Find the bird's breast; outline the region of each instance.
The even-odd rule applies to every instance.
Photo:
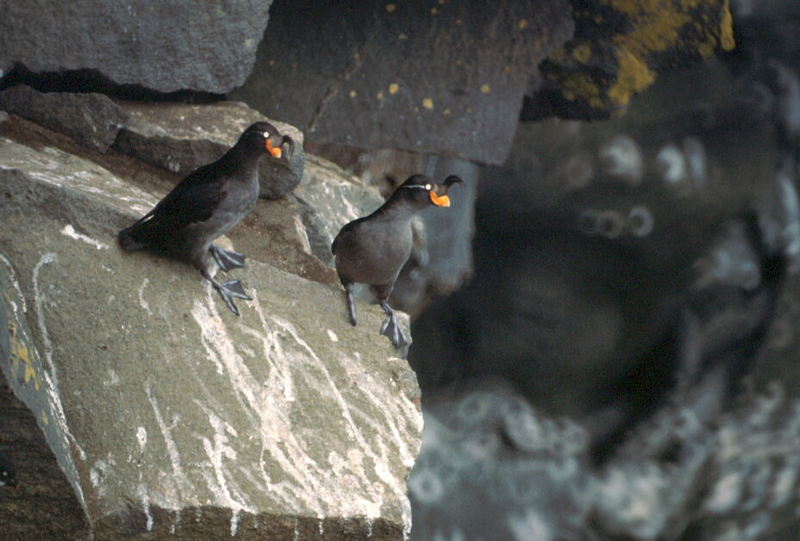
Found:
[[[338,272],[356,282],[371,284],[379,284],[393,282],[403,265],[409,257],[412,245],[412,237],[410,225],[406,227],[387,227],[383,224],[363,223],[337,246],[336,262]]]

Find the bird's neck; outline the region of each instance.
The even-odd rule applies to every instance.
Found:
[[[253,171],[257,170],[259,159],[261,157],[261,153],[252,152],[250,149],[245,147],[244,145],[236,144],[226,153],[223,159],[233,167],[240,168],[247,171]]]
[[[415,213],[419,209],[409,201],[392,199],[391,198],[383,204],[374,214],[382,219],[401,221],[407,221],[411,219]]]

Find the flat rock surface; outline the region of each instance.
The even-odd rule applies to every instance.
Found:
[[[143,253],[122,253],[115,245],[115,232],[148,210],[157,199],[99,164],[46,145],[26,146],[2,136],[0,144],[1,212],[6,225],[0,233],[0,253],[9,263],[16,302],[9,319],[27,321],[36,331],[11,345],[29,350],[29,379],[19,379],[20,364],[2,367],[16,394],[30,407],[99,538],[117,538],[122,533],[149,538],[175,532],[201,539],[222,537],[287,539],[323,534],[326,539],[365,538],[370,531],[376,539],[398,539],[411,524],[404,480],[418,450],[421,421],[413,372],[377,332],[384,315],[377,307],[360,307],[361,325],[354,329],[347,321],[340,291],[280,270],[259,260],[258,252],[249,254],[248,267],[235,272],[254,301],[239,301],[242,318],[231,315],[211,287],[191,267]]]

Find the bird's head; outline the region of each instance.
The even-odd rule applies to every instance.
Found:
[[[270,122],[262,121],[253,124],[245,130],[239,141],[244,141],[249,145],[254,145],[261,151],[266,151],[272,158],[290,158],[294,152],[294,142],[292,138],[286,135],[282,135]]]
[[[441,207],[449,207],[451,203],[447,193],[451,185],[463,181],[455,175],[448,176],[441,184],[434,183],[431,178],[425,175],[418,174],[410,177],[394,192],[403,198],[417,202],[422,206],[426,206],[432,204]]]

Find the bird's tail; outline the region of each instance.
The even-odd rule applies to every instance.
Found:
[[[133,251],[142,249],[146,247],[146,244],[136,240],[134,236],[137,226],[136,224],[122,230],[118,234],[118,241],[121,248],[126,251]]]

